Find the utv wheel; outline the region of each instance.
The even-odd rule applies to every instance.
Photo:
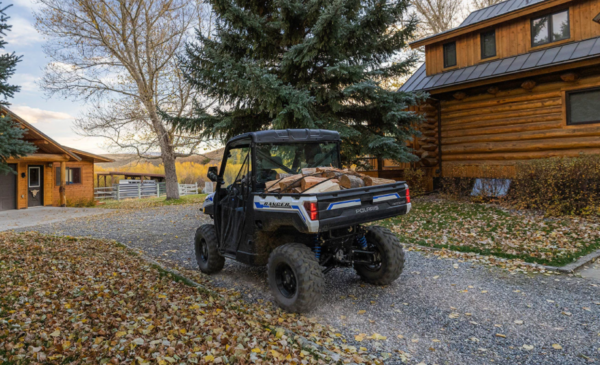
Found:
[[[386,285],[390,284],[398,278],[403,271],[405,259],[403,248],[397,237],[388,229],[378,226],[369,227],[366,237],[369,249],[377,252],[377,264],[371,265],[356,265],[355,269],[363,281],[371,284],[380,285]]]
[[[203,273],[212,274],[221,271],[224,266],[225,258],[220,255],[218,251],[218,242],[214,225],[206,224],[198,228],[195,235],[195,253],[197,262],[200,269]]]
[[[294,312],[306,312],[314,309],[319,302],[324,292],[324,276],[315,255],[310,248],[302,244],[294,243],[290,243],[278,247],[270,254],[268,264],[268,280],[273,296],[280,307],[287,311]]]

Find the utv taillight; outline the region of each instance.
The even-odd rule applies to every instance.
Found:
[[[305,208],[308,214],[309,214],[310,220],[318,220],[318,213],[317,206],[317,202],[305,202],[304,205]]]
[[[410,203],[411,202],[410,198],[410,194],[408,186],[406,189],[406,203]]]

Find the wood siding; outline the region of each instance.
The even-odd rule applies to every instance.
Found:
[[[591,20],[600,13],[600,0],[590,0],[571,3],[569,7],[571,39],[531,48],[530,19],[539,15],[526,16],[485,30],[496,29],[496,57],[481,60],[480,31],[460,36],[455,39],[457,52],[457,66],[446,69],[448,70],[470,66],[499,59],[513,56],[569,42],[582,40],[594,37],[600,36],[600,24]],[[427,75],[437,74],[446,70],[443,66],[443,44],[453,40],[425,46],[426,62],[426,71]],[[566,6],[561,6],[549,12],[566,9]]]
[[[67,168],[81,168],[81,184],[71,184],[66,186],[66,192],[67,204],[79,202],[86,202],[94,199],[94,166],[93,162],[87,161],[83,161],[79,162],[67,162],[66,164]],[[55,177],[52,181],[52,186],[54,193],[53,206],[60,206],[60,201],[59,186],[56,186]],[[60,163],[54,163],[54,167],[53,170],[60,167]]]
[[[12,159],[8,161],[17,164],[17,209],[24,209],[28,208],[28,195],[29,197],[28,188],[28,166],[30,165],[43,166],[43,206],[49,206],[53,205],[53,184],[54,174],[51,168],[48,167],[48,163],[42,161],[38,162],[24,162]],[[24,172],[25,177],[21,177]]]
[[[575,126],[566,126],[565,91],[600,86],[600,76],[591,76],[572,82],[555,82],[542,84],[529,91],[520,88],[501,92],[495,95],[485,94],[469,97],[462,100],[441,101],[442,176],[457,176],[486,177],[485,169],[509,178],[514,174],[514,165],[520,161],[557,156],[577,156],[581,153],[588,154],[600,154],[600,124],[591,124]],[[493,170],[490,166],[498,167]]]

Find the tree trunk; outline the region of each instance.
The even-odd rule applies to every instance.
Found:
[[[179,199],[179,189],[175,161],[175,152],[171,142],[169,134],[156,113],[156,108],[152,107],[148,108],[151,120],[158,138],[161,151],[161,157],[164,165],[166,186],[166,200]]]

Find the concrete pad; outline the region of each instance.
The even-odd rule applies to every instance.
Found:
[[[588,265],[587,265],[580,270],[579,273],[583,277],[589,279],[593,281],[600,282],[600,260],[595,260],[597,261]]]
[[[36,207],[20,210],[16,210],[0,211],[0,231],[4,231],[27,227],[32,227],[40,225],[65,221],[69,219],[85,217],[105,214],[115,211],[110,209],[82,208],[45,207]]]

